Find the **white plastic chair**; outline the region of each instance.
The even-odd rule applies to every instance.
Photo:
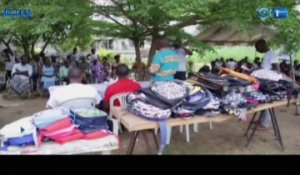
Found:
[[[184,128],[182,127],[185,127],[186,141],[186,142],[190,142],[190,136],[189,129],[189,125],[184,125],[186,126],[181,125],[180,128],[180,133],[182,133]],[[193,131],[196,133],[198,133],[199,128],[199,124],[194,124],[193,127]],[[211,120],[209,123],[209,127],[211,131],[213,129],[212,122]]]
[[[113,116],[112,112],[114,108],[114,104],[115,100],[119,100],[120,104],[120,107],[124,109],[126,109],[127,105],[127,103],[126,98],[129,93],[119,93],[121,94],[117,94],[111,97],[110,102],[110,108],[109,108],[110,110],[108,119],[112,121],[113,123],[113,133],[116,135],[118,135],[119,131],[122,132],[120,123],[120,119],[117,119],[113,118]]]
[[[62,103],[60,106],[63,107],[71,109],[72,108],[93,108],[95,107],[97,103],[95,99],[93,98],[77,98],[75,99],[69,100]]]

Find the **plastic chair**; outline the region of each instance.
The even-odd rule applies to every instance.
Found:
[[[183,126],[180,126],[180,133],[182,133],[185,126],[186,141],[189,142],[190,142],[190,136],[189,129],[189,125],[184,125],[186,126],[181,125]],[[193,131],[196,133],[198,133],[199,128],[199,124],[194,124],[193,127]],[[210,120],[209,125],[210,130],[213,130],[212,120],[211,122]]]
[[[111,97],[110,102],[110,107],[109,105],[110,109],[109,107],[110,110],[108,119],[112,121],[113,123],[113,133],[116,135],[118,135],[119,131],[122,132],[121,129],[120,119],[115,119],[113,116],[112,112],[114,108],[114,104],[115,100],[119,100],[120,104],[120,106],[122,109],[126,109],[127,105],[127,101],[126,98],[129,93],[119,93],[121,94],[117,94]]]
[[[62,103],[60,106],[63,107],[70,109],[73,108],[93,108],[95,107],[97,103],[95,99],[93,98],[78,98],[70,100],[69,100]]]

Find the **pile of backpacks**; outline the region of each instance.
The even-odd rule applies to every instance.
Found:
[[[185,81],[181,81],[177,80],[173,81],[159,82],[152,83],[150,88],[145,88],[130,94],[127,97],[128,106],[127,107],[128,111],[140,117],[150,120],[161,121],[166,120],[169,118],[181,118],[197,116],[215,116],[221,113],[224,113],[234,115],[243,120],[245,119],[246,111],[262,103],[268,103],[285,99],[291,99],[294,95],[296,98],[300,88],[291,80],[276,72],[269,70],[258,70],[249,75],[223,68],[221,74],[195,74],[189,79]]]
[[[218,109],[220,104],[218,99],[212,95],[210,91],[199,86],[192,85],[191,83],[179,81],[175,81],[165,82],[156,82],[152,84],[150,88],[144,88],[139,91],[132,93],[127,96],[127,107],[128,111],[138,116],[145,118],[145,119],[158,121],[165,120],[171,117],[190,117],[194,115],[203,111],[209,111]]]
[[[55,142],[59,144],[63,144],[77,140],[82,139],[95,139],[105,137],[112,134],[108,129],[107,118],[107,114],[104,112],[97,109],[72,109],[70,110],[62,108],[55,109],[46,110],[33,114],[32,116],[21,119],[5,126],[0,130],[0,134],[4,140],[1,150],[6,150],[10,146],[14,146],[25,147],[30,145],[34,145],[37,147],[44,143],[51,142]]]

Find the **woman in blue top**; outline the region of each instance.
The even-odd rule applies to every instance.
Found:
[[[48,90],[49,87],[55,85],[56,77],[56,72],[54,67],[52,63],[50,58],[48,57],[46,57],[44,61],[44,63],[41,69],[40,70],[40,74],[42,86],[43,89]]]
[[[157,51],[158,49],[158,52],[154,55],[153,60],[150,67],[150,72],[152,75],[151,81],[170,81],[174,80],[174,76],[179,66],[179,60],[177,55],[174,49],[170,47],[170,46],[167,40],[163,38],[156,40],[155,47]]]

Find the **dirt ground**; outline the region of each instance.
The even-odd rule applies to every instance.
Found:
[[[279,143],[275,139],[272,129],[265,131],[258,131],[254,137],[252,142],[247,149],[245,146],[246,140],[243,135],[248,123],[239,122],[237,119],[233,119],[220,123],[213,123],[213,130],[209,130],[209,124],[201,124],[199,127],[199,133],[194,133],[190,130],[191,140],[188,144],[185,140],[185,135],[179,132],[179,127],[173,128],[172,135],[171,144],[166,147],[165,154],[175,155],[182,154],[194,155],[197,154],[212,154],[210,155],[227,154],[300,154],[300,116],[295,116],[295,107],[294,106],[278,108],[276,110],[283,140],[285,146],[285,150],[281,151]],[[44,109],[47,99],[45,98],[40,98],[28,100],[3,100],[0,93],[0,128],[7,124],[22,117],[28,116],[36,112]],[[120,150],[114,152],[114,154],[126,154],[126,150],[128,145],[130,136],[128,132],[121,133],[120,138],[121,143]],[[147,154],[144,140],[141,137],[137,142],[134,154]],[[155,149],[152,145],[152,154],[155,154]]]

